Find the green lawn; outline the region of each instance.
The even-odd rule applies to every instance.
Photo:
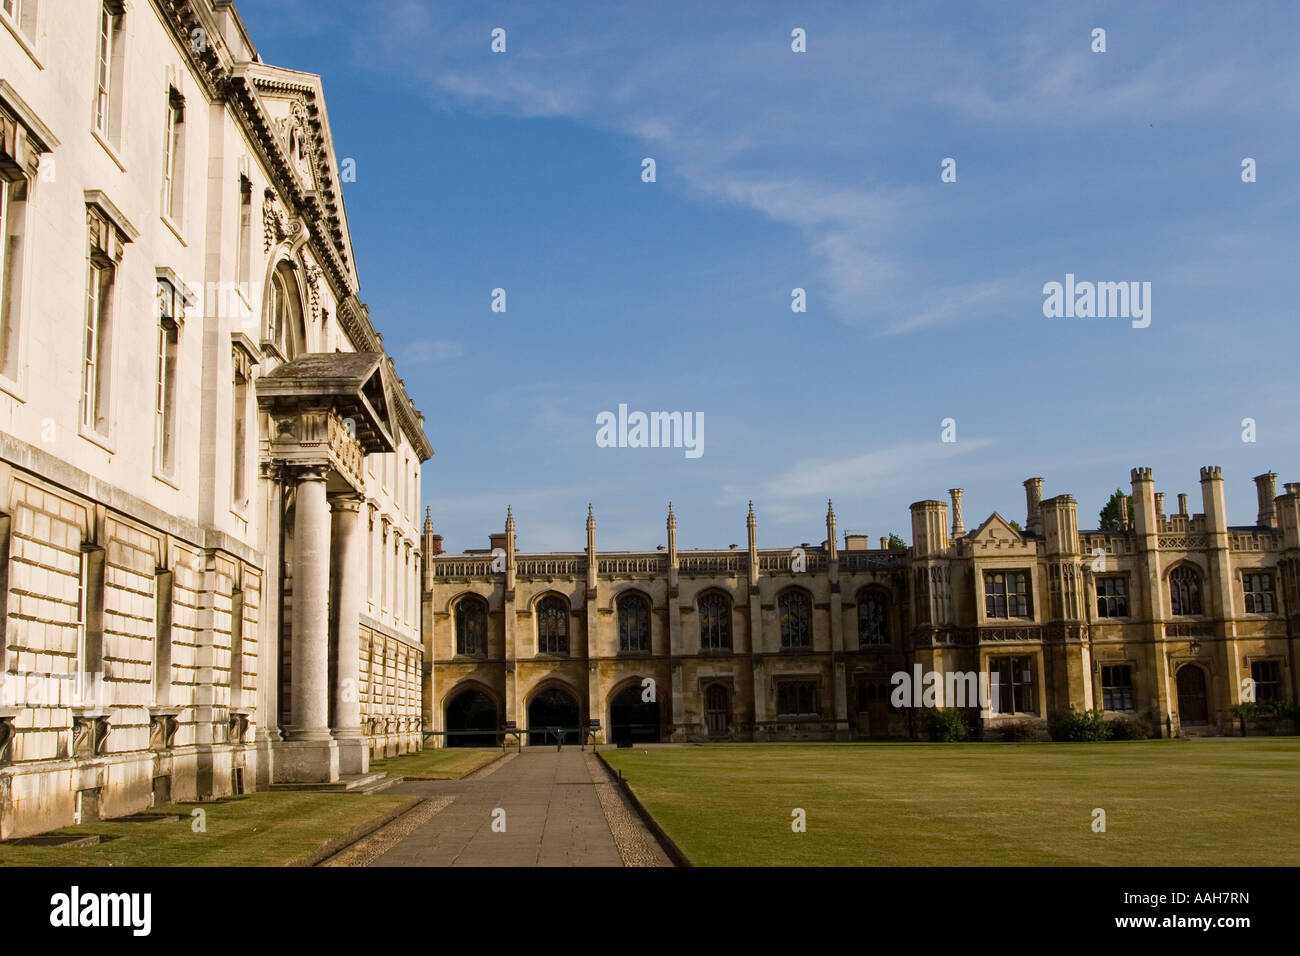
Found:
[[[180,815],[180,821],[133,821],[129,818],[102,821],[53,831],[59,834],[99,834],[113,838],[91,847],[46,847],[0,844],[0,866],[273,866],[300,865],[332,841],[389,812],[417,803],[418,798],[385,794],[366,795],[312,792],[259,792],[236,798],[199,804],[178,804],[149,812]],[[191,810],[205,811],[206,832],[194,832]]]
[[[641,801],[694,865],[1300,865],[1300,738],[1111,742],[1096,744],[733,744],[605,750],[601,754],[624,775]],[[792,809],[806,810],[807,832],[792,832]],[[1093,808],[1106,810],[1106,833],[1092,832]]]
[[[502,756],[502,751],[498,748],[471,749],[461,748],[432,749],[371,762],[370,770],[415,780],[435,780],[460,778]]]

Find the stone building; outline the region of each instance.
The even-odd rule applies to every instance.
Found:
[[[421,697],[419,491],[421,465],[432,453],[416,412],[362,301],[320,78],[263,64],[230,0],[0,0],[0,594],[6,603],[0,618],[0,838],[132,811],[169,799],[207,799],[280,783],[345,785],[366,773],[370,756],[418,747]]]
[[[560,736],[547,728],[595,729],[595,740],[702,740],[851,739],[905,736],[922,728],[916,699],[894,700],[895,675],[939,675],[932,705],[962,707],[988,731],[1012,720],[1042,730],[1053,713],[1099,709],[1143,722],[1151,735],[1234,732],[1233,707],[1254,693],[1258,700],[1297,700],[1296,627],[1300,617],[1300,484],[1288,484],[1279,497],[1272,473],[1256,478],[1259,512],[1252,525],[1229,526],[1220,469],[1201,469],[1202,513],[1189,514],[1186,494],[1170,514],[1148,468],[1131,472],[1133,509],[1110,531],[1080,531],[1072,495],[1042,499],[1042,478],[1026,481],[1027,515],[1021,531],[995,512],[971,531],[964,525],[961,488],[950,490],[951,504],[932,499],[911,504],[912,544],[908,549],[871,548],[865,535],[846,534],[841,548],[832,508],[821,545],[761,550],[751,503],[746,550],[677,551],[675,516],[669,506],[666,548],[642,552],[598,553],[594,515],[588,511],[586,553],[519,553],[513,514],[485,550],[448,555],[425,517],[425,722],[440,746],[492,742],[502,730],[517,729],[534,745]],[[997,688],[996,698],[977,707],[979,682]]]

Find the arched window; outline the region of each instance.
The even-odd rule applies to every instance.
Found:
[[[456,654],[461,655],[482,656],[486,654],[487,604],[480,597],[470,596],[460,600],[456,605],[455,614],[456,640]]]
[[[621,597],[618,602],[619,652],[650,652],[649,601],[642,595],[634,593]]]
[[[549,654],[569,654],[568,629],[568,608],[566,602],[560,597],[552,595],[544,598],[537,604],[538,653]]]
[[[266,337],[286,359],[290,360],[308,350],[307,331],[304,321],[303,304],[301,289],[292,264],[287,260],[281,260],[272,272],[266,303]]]
[[[859,647],[885,645],[890,644],[888,614],[888,598],[883,592],[876,590],[862,592],[857,603],[858,607]]]
[[[1202,606],[1199,577],[1195,569],[1187,565],[1181,565],[1173,570],[1169,576],[1171,611],[1173,615],[1202,615]]]
[[[268,330],[270,341],[283,352],[285,348],[284,338],[288,323],[288,294],[282,275],[277,271],[272,277],[270,298],[268,306]]]
[[[700,645],[702,650],[722,650],[731,648],[731,628],[730,601],[725,595],[718,592],[711,592],[701,597],[698,604],[700,623]]]
[[[784,591],[778,598],[781,644],[782,649],[811,648],[811,604],[806,592],[795,589]]]

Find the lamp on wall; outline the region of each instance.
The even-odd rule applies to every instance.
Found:
[[[1193,638],[1190,644],[1190,650],[1193,655],[1199,655],[1201,648],[1201,643],[1199,639]]]

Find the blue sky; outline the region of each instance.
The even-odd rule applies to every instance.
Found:
[[[582,550],[587,502],[595,504],[600,550],[647,550],[665,542],[666,502],[673,500],[681,548],[744,545],[747,500],[754,499],[761,547],[822,541],[827,498],[834,498],[840,528],[911,537],[907,504],[963,486],[968,528],[994,511],[1024,521],[1024,478],[1045,476],[1044,495],[1075,494],[1084,528],[1134,465],[1151,465],[1170,506],[1182,491],[1200,512],[1199,466],[1224,466],[1231,523],[1254,522],[1254,475],[1267,470],[1300,482],[1300,420],[1294,376],[1300,156],[1300,10],[1292,3],[1069,4],[922,3],[789,4],[392,2],[370,5],[319,0],[244,0],[238,6],[265,61],[322,74],[337,153],[358,162],[345,196],[365,300],[419,409],[437,454],[424,468],[423,495],[449,550],[484,547],[513,504],[521,550]],[[623,403],[633,410],[703,413],[704,455],[688,460],[681,449],[597,448],[596,416]],[[1044,318],[1044,282],[1078,280],[1151,282],[1151,326],[1142,330],[1119,318]],[[657,183],[641,182],[642,158],[656,159]],[[956,159],[957,182],[939,181],[943,158]],[[790,311],[793,288],[806,289],[807,313]],[[1242,158],[1256,159],[1257,182],[1241,182]],[[807,31],[807,53],[790,51],[794,27]],[[490,52],[493,28],[506,29],[506,53]],[[941,442],[942,419],[956,419],[957,442]],[[1106,29],[1106,53],[1091,52],[1093,28]],[[1242,418],[1256,420],[1256,442],[1242,442]],[[490,311],[496,287],[506,289],[507,312]]]

